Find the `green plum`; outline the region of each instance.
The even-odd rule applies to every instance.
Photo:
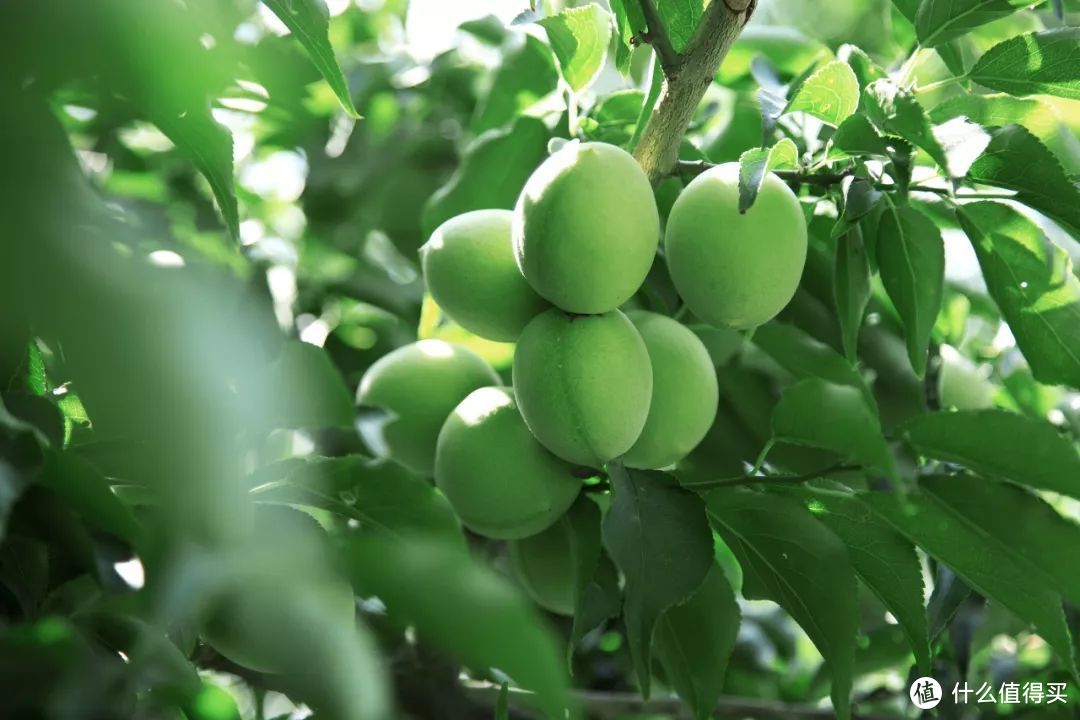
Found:
[[[544,298],[569,313],[598,314],[610,311],[627,301],[641,286],[654,261],[660,233],[659,216],[651,184],[633,157],[616,146],[593,142],[570,142],[543,162],[526,183],[514,211],[513,246],[517,264],[532,287]]]
[[[652,396],[647,420],[640,436],[623,458],[623,463],[629,467],[644,469],[657,469],[669,466],[686,456],[706,435],[716,416],[719,397],[717,377],[708,351],[700,339],[682,324],[666,316],[644,311],[633,311],[627,314],[643,338],[648,351],[653,373]]]
[[[450,317],[467,330],[483,338],[503,342],[513,342],[530,319],[549,306],[527,283],[515,261],[511,237],[513,212],[506,210],[477,210],[454,217],[438,227],[420,251],[423,272],[428,290],[436,302]]]
[[[435,482],[464,524],[479,535],[499,539],[515,539],[539,533],[554,524],[573,503],[581,488],[581,482],[575,475],[573,466],[547,451],[530,433],[519,412],[512,390],[500,387],[485,387],[472,392],[453,411],[446,420],[439,435],[435,467]]]
[[[601,315],[571,316],[553,308],[539,315],[525,328],[516,347],[513,365],[513,381],[519,407],[528,427],[544,446],[563,459],[582,466],[598,467],[628,451],[638,438],[646,422],[652,393],[653,373],[646,344],[626,315],[617,310]]]
[[[510,542],[508,548],[511,566],[514,576],[538,605],[551,612],[563,615],[573,615],[576,598],[575,573],[575,547],[572,527],[568,517],[564,516],[552,526],[539,534]]]
[[[807,257],[807,228],[801,205],[792,190],[774,173],[767,173],[755,203],[746,213],[739,213],[739,163],[727,163],[707,170],[688,184],[674,204],[668,220],[665,238],[666,260],[676,289],[694,315],[714,326],[741,329],[753,328],[773,318],[790,302],[798,287]]]
[[[381,445],[389,457],[417,474],[430,477],[434,469],[437,438],[443,423],[460,401],[476,388],[499,383],[498,375],[481,357],[469,350],[440,340],[426,339],[397,349],[380,358],[365,373],[358,388],[357,401],[361,406],[377,408],[385,413],[374,433],[372,444]]]

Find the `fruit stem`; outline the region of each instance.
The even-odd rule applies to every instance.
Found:
[[[666,78],[659,99],[635,149],[635,156],[654,185],[667,176],[676,165],[683,137],[704,94],[713,81],[723,59],[755,9],[757,0],[724,0],[710,3],[685,50],[677,56],[677,62],[670,64],[661,57]]]

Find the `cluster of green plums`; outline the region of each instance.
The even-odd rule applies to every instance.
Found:
[[[468,529],[487,537],[511,540],[511,558],[530,591],[544,607],[564,613],[570,610],[567,594],[543,579],[557,557],[569,558],[562,518],[579,493],[584,476],[616,459],[627,467],[655,469],[675,465],[704,438],[715,417],[719,397],[715,370],[705,346],[690,329],[666,315],[623,308],[639,290],[656,259],[662,226],[652,186],[633,157],[613,144],[570,142],[545,159],[527,182],[514,210],[478,210],[443,222],[420,251],[427,290],[445,313],[476,336],[515,344],[510,388],[481,357],[464,348],[429,338],[396,350],[374,363],[360,383],[358,403],[383,410],[381,437],[387,455],[417,473],[432,477]],[[730,328],[751,328],[770,320],[791,300],[799,281],[807,253],[806,223],[797,197],[778,177],[768,174],[752,209],[739,213],[738,164],[715,166],[689,183],[672,206],[666,225],[663,250],[671,279],[690,312],[702,322]]]

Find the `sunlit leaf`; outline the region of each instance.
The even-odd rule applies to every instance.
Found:
[[[744,213],[752,207],[768,173],[776,169],[796,168],[798,164],[798,148],[791,139],[785,138],[777,144],[767,148],[754,148],[743,153],[740,159],[739,188],[739,212]]]
[[[261,0],[285,24],[308,53],[314,65],[327,82],[345,110],[353,117],[360,117],[353,104],[347,81],[335,58],[328,34],[329,26],[327,9],[321,0]]]
[[[581,7],[567,9],[556,15],[537,21],[546,31],[564,79],[570,87],[576,91],[582,90],[593,82],[606,60],[611,33],[611,16],[599,4],[591,3]]]
[[[1009,326],[1035,377],[1043,383],[1080,387],[1080,280],[1076,276],[1068,254],[1048,240],[1038,226],[1010,206],[993,202],[980,202],[964,205],[959,212],[960,221],[976,251],[989,293],[1008,322]]]
[[[819,68],[798,86],[783,112],[805,112],[835,127],[855,112],[859,103],[859,83],[852,69],[846,62],[832,61]]]
[[[1011,38],[995,46],[981,56],[969,73],[971,79],[986,87],[1019,96],[1045,94],[1080,100],[1080,28],[1059,28]]]
[[[1047,422],[1003,410],[992,409],[933,413],[916,417],[902,427],[903,436],[918,452],[929,457],[962,465],[980,474],[1026,485],[1032,488],[1052,491],[1080,498],[1080,455],[1074,445]]]
[[[1067,176],[1058,160],[1030,131],[1019,125],[1008,125],[992,132],[990,143],[982,155],[969,170],[968,177],[975,182],[1016,191],[1014,199],[1052,218],[1080,237],[1080,190]]]
[[[915,26],[920,43],[925,47],[934,47],[951,39],[958,37],[979,26],[1009,15],[1023,7],[1031,4],[1031,0],[953,0],[945,3],[940,0],[922,0],[915,18]]]
[[[925,372],[930,335],[942,303],[945,260],[943,243],[939,229],[932,221],[920,212],[910,207],[889,205],[883,215],[879,225],[876,251],[882,281],[903,322],[910,361],[915,372],[920,376]]]

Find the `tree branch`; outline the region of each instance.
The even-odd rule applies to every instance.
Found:
[[[809,174],[801,171],[783,170],[774,170],[773,173],[787,182],[825,187],[839,184],[849,177],[856,177],[850,170],[837,173],[819,173]],[[958,193],[946,188],[915,184],[909,186],[910,192],[934,194],[957,200],[972,199],[999,199],[1013,197],[1009,192],[972,192]],[[717,164],[705,161],[679,161],[671,174],[686,177],[693,177],[699,175],[716,166]],[[899,189],[896,184],[873,182],[874,188],[884,191],[891,191]]]
[[[653,0],[638,0],[643,14],[646,20],[648,31],[648,41],[654,48],[660,60],[661,66],[666,74],[678,65],[680,59],[671,42],[665,25],[659,13]]]
[[[710,3],[694,34],[683,53],[677,56],[677,63],[664,67],[666,78],[658,103],[647,124],[635,149],[635,156],[652,182],[656,184],[676,166],[680,145],[697,107],[716,74],[723,59],[755,8],[757,0],[724,0]]]
[[[839,463],[814,472],[792,475],[747,475],[738,477],[709,480],[690,481],[679,483],[685,488],[695,490],[762,484],[797,484],[818,479],[827,475],[844,472],[855,472],[864,470],[863,466]]]
[[[581,690],[574,692],[574,696],[588,717],[604,720],[613,720],[630,715],[666,715],[682,719],[692,717],[689,707],[679,698],[671,697],[643,700],[638,694]],[[744,718],[751,717],[760,720],[822,720],[836,718],[832,709],[730,696],[720,698],[712,715],[715,718]],[[482,682],[465,682],[465,691],[474,701],[487,703],[493,706],[497,700],[500,689],[498,685]],[[533,693],[511,687],[508,694],[509,701],[512,706],[533,709],[534,705]],[[886,720],[883,716],[854,713],[855,720]]]

